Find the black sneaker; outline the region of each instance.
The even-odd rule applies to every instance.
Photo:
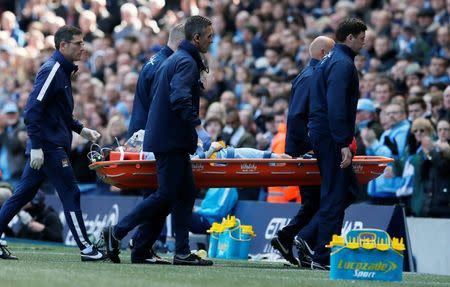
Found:
[[[120,259],[119,256],[120,252],[119,248],[120,244],[120,241],[113,237],[113,226],[108,226],[103,229],[102,233],[107,255],[113,263],[120,263]]]
[[[294,265],[299,265],[299,263],[298,259],[294,256],[292,251],[293,241],[283,240],[283,238],[279,236],[275,236],[271,241],[271,245],[277,250],[278,250],[283,257],[284,258],[289,262]]]
[[[329,271],[330,270],[330,266],[328,265],[322,265],[322,264],[317,262],[311,261],[310,265],[310,269],[313,270]]]
[[[85,262],[90,261],[103,261],[107,259],[109,257],[104,253],[106,252],[102,251],[95,247],[93,247],[91,252],[87,253],[80,252],[81,256],[81,261]]]
[[[201,266],[211,266],[213,265],[213,261],[200,258],[200,257],[195,254],[191,253],[190,255],[185,258],[181,258],[179,255],[175,255],[173,259],[173,264],[176,265],[182,265]]]
[[[296,246],[298,253],[300,266],[303,267],[310,268],[311,264],[313,260],[312,259],[313,252],[310,248],[306,241],[301,238],[302,237],[297,237],[294,241],[294,245]]]
[[[132,255],[131,262],[134,264],[153,264],[168,265],[173,264],[169,261],[164,259],[159,256],[152,250],[150,250],[149,255],[145,256],[145,258],[139,258],[135,256]]]
[[[17,260],[19,259],[15,256],[11,255],[11,253],[7,248],[7,242],[2,240],[0,240],[0,259],[11,260]]]

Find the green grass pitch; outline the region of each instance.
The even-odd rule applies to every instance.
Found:
[[[130,264],[130,253],[125,251],[121,253],[122,264],[113,264],[109,262],[95,263],[81,263],[78,249],[65,247],[16,243],[9,245],[10,250],[19,257],[19,261],[0,260],[0,287],[116,287],[133,287],[168,286],[173,287],[206,286],[217,287],[226,286],[236,287],[240,286],[249,287],[276,287],[293,286],[297,287],[344,286],[450,286],[450,276],[442,276],[406,273],[402,283],[390,283],[374,281],[330,281],[328,272],[303,270],[278,263],[248,261],[235,261],[215,260],[213,267],[193,267],[140,265]]]

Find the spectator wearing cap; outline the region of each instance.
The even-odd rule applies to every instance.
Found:
[[[429,75],[424,78],[423,82],[424,86],[428,88],[431,84],[441,83],[446,85],[450,84],[450,78],[446,71],[448,67],[448,59],[447,59],[436,55],[432,56],[431,61],[429,67]]]
[[[449,59],[450,59],[450,27],[449,25],[445,25],[438,28],[436,34],[436,45],[433,49],[431,53],[431,55],[437,55],[444,58]]]
[[[423,74],[421,70],[420,65],[416,63],[413,63],[408,65],[405,69],[405,82],[408,89],[408,91],[411,87],[416,86],[422,86],[422,82]]]
[[[436,22],[434,22],[434,18],[435,14],[433,9],[429,8],[422,8],[418,13],[417,15],[417,19],[419,31],[420,35],[425,42],[430,46],[434,45],[434,41],[436,30],[440,25]]]
[[[6,126],[3,134],[0,139],[1,144],[0,153],[0,168],[3,173],[3,180],[10,182],[14,187],[20,179],[26,161],[25,156],[25,152],[26,142],[28,138],[24,124],[20,120],[19,110],[16,104],[12,102],[8,102],[2,107],[1,112],[5,119]]]
[[[356,116],[356,123],[357,127],[356,134],[357,146],[357,150],[356,155],[364,155],[366,154],[363,142],[360,134],[363,129],[368,128],[373,130],[378,139],[384,131],[377,117],[376,110],[375,106],[372,100],[363,98],[358,100]]]

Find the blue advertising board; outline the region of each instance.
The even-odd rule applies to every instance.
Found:
[[[289,203],[277,204],[258,201],[239,201],[234,211],[234,215],[241,220],[242,225],[253,225],[253,230],[256,235],[252,240],[249,253],[253,255],[262,255],[275,252],[271,246],[270,241],[280,228],[288,224],[301,206],[295,203]],[[404,218],[403,211],[400,207],[384,206],[376,206],[364,204],[357,204],[349,207],[346,211],[342,230],[342,234],[346,234],[350,229],[375,228],[387,231],[393,237],[404,237],[406,246],[404,268],[408,270],[412,270],[410,245]],[[133,196],[81,196],[81,206],[88,234],[95,243],[100,237],[103,227],[116,224],[141,201],[143,197]],[[75,242],[67,225],[59,198],[55,195],[46,197],[46,203],[56,210],[64,227],[63,236],[65,245],[76,246]],[[133,231],[122,241],[122,246],[126,247]],[[167,234],[171,234],[170,222],[167,226]]]

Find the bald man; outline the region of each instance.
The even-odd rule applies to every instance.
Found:
[[[170,30],[168,41],[166,46],[148,60],[143,67],[139,75],[133,105],[132,113],[128,131],[128,138],[132,137],[136,139],[143,136],[144,131],[153,97],[151,92],[153,84],[156,80],[156,72],[166,59],[170,57],[178,47],[182,40],[184,40],[184,24],[178,24]],[[165,223],[165,217],[157,220],[151,224],[147,223],[141,224],[135,233],[130,243],[132,247],[131,256],[131,262],[134,264],[170,264],[170,262],[158,256],[152,248],[153,245],[160,235]],[[131,216],[127,217],[128,221],[124,220],[121,221],[124,226],[128,226],[133,218],[139,213],[131,213]],[[142,190],[145,199],[155,190]]]
[[[286,142],[286,153],[294,157],[299,157],[312,150],[311,144],[308,135],[307,126],[309,101],[308,97],[311,78],[314,68],[327,53],[333,48],[335,43],[333,39],[323,36],[319,36],[312,41],[309,48],[309,52],[311,59],[308,65],[295,79],[292,83],[291,96],[289,107]],[[271,241],[272,246],[279,251],[284,258],[292,264],[296,265],[303,264],[293,254],[292,249],[294,238],[303,227],[307,225],[315,213],[318,209],[320,202],[320,187],[316,186],[302,186],[300,190],[302,201],[302,206],[295,217],[290,221],[289,225],[278,231],[277,235]]]

